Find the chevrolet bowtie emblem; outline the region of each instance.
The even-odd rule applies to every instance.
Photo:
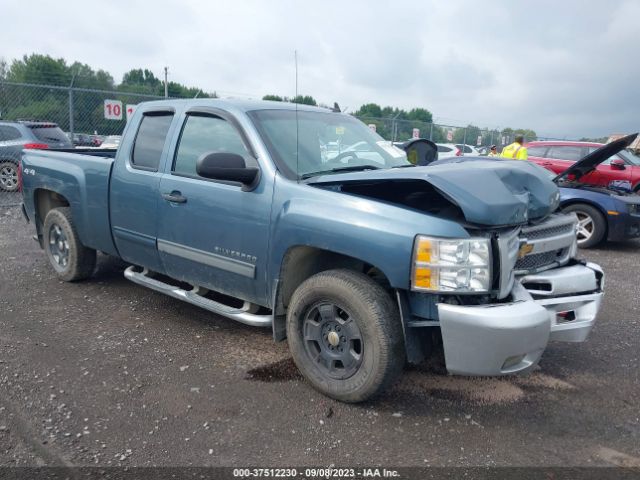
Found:
[[[532,244],[526,243],[520,247],[520,248],[518,252],[518,258],[522,258],[528,254],[532,251],[534,247]]]

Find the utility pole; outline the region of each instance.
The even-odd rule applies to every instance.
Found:
[[[168,66],[165,66],[164,69],[164,94],[165,98],[168,98]]]

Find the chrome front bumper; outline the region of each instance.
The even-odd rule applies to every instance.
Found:
[[[595,321],[603,297],[604,275],[599,265],[588,263],[558,268],[537,274],[518,277],[511,292],[512,302],[508,303],[469,306],[439,303],[438,310],[447,370],[452,374],[493,376],[527,371],[537,364],[549,341],[581,342],[586,339]]]

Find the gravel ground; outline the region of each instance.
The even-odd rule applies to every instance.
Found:
[[[581,252],[583,256],[602,265],[607,275],[607,293],[600,319],[589,340],[582,344],[551,344],[537,371],[528,376],[496,379],[476,379],[445,376],[439,363],[406,371],[401,381],[380,399],[360,406],[340,404],[317,393],[296,373],[285,342],[274,344],[269,331],[244,326],[125,281],[121,263],[101,256],[95,277],[77,285],[58,281],[17,208],[0,209],[0,248],[3,253],[0,274],[0,465],[201,466],[381,465],[402,466],[576,466],[611,465],[640,467],[640,380],[639,376],[640,288],[637,272],[640,242],[607,245],[601,249]]]

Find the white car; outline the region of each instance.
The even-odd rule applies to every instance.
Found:
[[[100,148],[113,148],[117,149],[120,145],[121,137],[120,135],[111,135],[106,137],[100,146]]]
[[[440,159],[458,156],[462,156],[462,151],[457,145],[449,143],[437,143],[438,153],[438,159]]]
[[[456,144],[456,147],[461,150],[463,155],[477,156],[481,155],[480,154],[479,150],[475,147],[467,144]]]

